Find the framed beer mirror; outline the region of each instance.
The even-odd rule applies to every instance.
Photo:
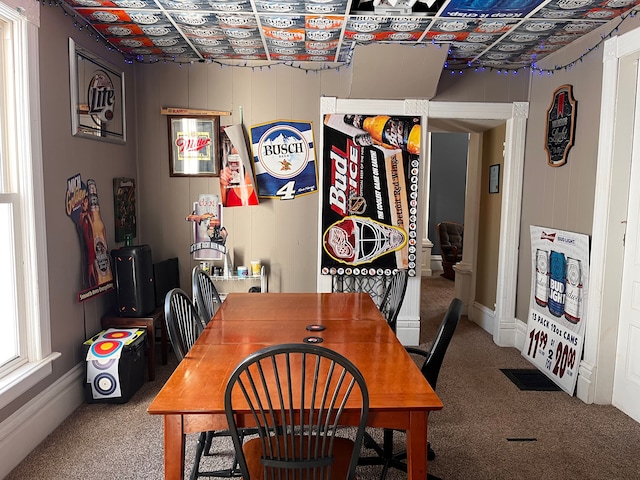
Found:
[[[219,116],[181,115],[183,116],[168,116],[169,157],[170,167],[170,176],[198,176],[211,177],[219,175],[218,161],[219,157]]]
[[[117,143],[126,143],[126,134],[124,72],[85,49],[76,44],[73,39],[69,38],[70,85],[72,135],[76,136]]]

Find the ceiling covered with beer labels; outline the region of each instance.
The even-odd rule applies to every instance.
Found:
[[[233,65],[246,61],[287,62],[314,62],[327,67],[350,64],[356,44],[374,44],[378,42],[410,45],[441,44],[450,50],[444,69],[463,69],[480,67],[514,69],[536,67],[536,62],[580,37],[610,21],[614,24],[640,10],[640,0],[336,0],[65,0],[62,7],[74,17],[80,16],[130,62],[152,63],[157,61],[192,62],[216,62]]]

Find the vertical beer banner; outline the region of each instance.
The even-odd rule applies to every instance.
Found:
[[[420,120],[410,117],[390,117],[382,115],[333,115],[324,116],[323,168],[322,247],[321,274],[349,274],[387,275],[396,269],[408,269],[410,276],[416,275],[418,190],[419,178]]]
[[[522,353],[525,357],[568,394],[573,395],[577,380],[578,369],[582,353],[586,318],[584,307],[587,301],[589,284],[589,239],[587,235],[535,226],[530,226],[532,257],[532,287],[526,338]]]

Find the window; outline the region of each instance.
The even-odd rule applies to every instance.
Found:
[[[48,288],[46,269],[46,232],[44,226],[44,190],[40,133],[37,27],[27,21],[18,11],[0,3],[0,230],[0,302],[2,308],[2,320],[0,324],[0,409],[52,372],[51,361],[60,355],[51,352],[49,320]]]

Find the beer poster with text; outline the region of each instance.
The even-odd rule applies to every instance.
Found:
[[[78,294],[78,301],[82,302],[115,288],[107,242],[106,228],[101,215],[96,181],[92,179],[83,182],[79,173],[67,179],[65,198],[66,213],[75,225],[80,241],[82,290]]]
[[[526,336],[522,354],[563,390],[570,395],[574,394],[583,345],[586,319],[585,308],[588,296],[589,280],[589,239],[587,235],[536,226],[530,226],[532,258],[532,288]]]
[[[406,116],[391,117],[382,115],[351,115],[333,114],[324,116],[323,166],[322,245],[321,274],[372,275],[387,275],[398,269],[408,269],[409,275],[416,276],[417,227],[420,139],[420,119]]]

